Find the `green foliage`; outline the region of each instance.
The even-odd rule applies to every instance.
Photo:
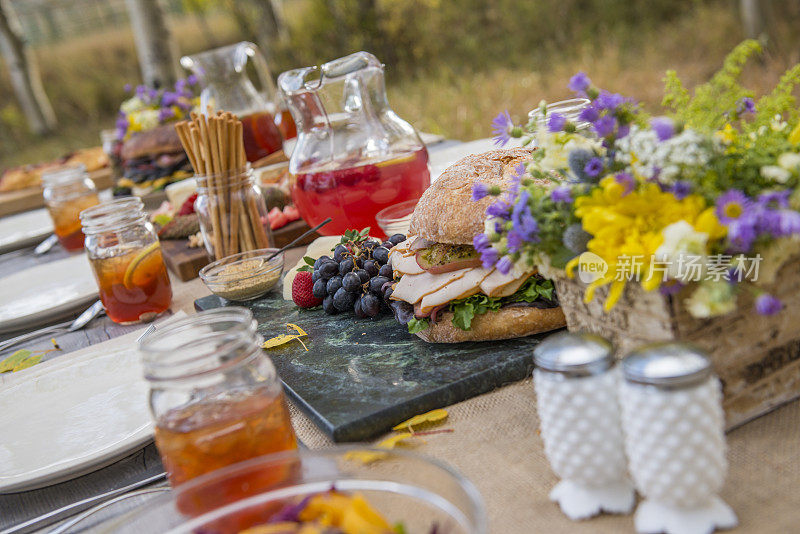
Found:
[[[756,117],[749,130],[754,130],[763,125],[768,125],[775,115],[783,115],[788,121],[790,125],[797,124],[799,112],[797,106],[797,102],[793,94],[795,87],[800,84],[800,64],[797,64],[785,72],[782,76],[779,82],[770,94],[763,96],[758,102],[756,108]]]
[[[489,297],[481,293],[450,302],[449,309],[454,315],[452,321],[453,325],[463,330],[470,330],[473,317],[492,311],[496,311],[506,304],[517,302],[526,302],[530,303],[540,299],[552,301],[554,289],[553,282],[533,275],[512,295],[507,297]]]
[[[723,127],[730,119],[730,114],[735,113],[737,102],[745,97],[753,97],[752,92],[742,87],[738,82],[745,64],[751,56],[761,51],[761,45],[755,40],[746,40],[738,45],[724,60],[722,68],[706,83],[696,87],[692,98],[674,71],[668,71],[665,78],[665,95],[661,104],[672,112],[677,120],[701,132],[711,133]]]

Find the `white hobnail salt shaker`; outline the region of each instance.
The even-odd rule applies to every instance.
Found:
[[[667,342],[648,345],[634,351],[623,360],[622,366],[625,379],[620,387],[623,427],[630,471],[637,489],[644,498],[635,512],[635,527],[638,533],[709,534],[718,528],[731,528],[737,525],[737,518],[732,509],[718,497],[727,469],[723,411],[721,405],[721,384],[712,373],[710,360],[700,350],[680,343]]]
[[[606,339],[593,334],[564,332],[550,336],[534,349],[534,380],[541,431],[546,455],[554,471],[562,479],[550,492],[550,499],[558,502],[563,513],[573,520],[589,518],[603,511],[613,513],[630,513],[634,504],[634,489],[627,476],[617,392],[620,374],[614,367],[613,347]]]

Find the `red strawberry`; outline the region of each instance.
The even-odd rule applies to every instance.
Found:
[[[314,298],[312,291],[313,287],[312,274],[310,271],[299,271],[295,277],[292,284],[292,298],[295,304],[302,308],[309,308],[318,306],[322,303],[322,299]]]
[[[178,215],[188,215],[194,213],[194,203],[197,197],[197,193],[195,192],[186,199],[178,211]]]

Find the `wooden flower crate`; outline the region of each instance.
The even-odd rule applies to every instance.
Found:
[[[623,296],[610,312],[603,312],[602,305],[607,295],[607,287],[598,290],[592,303],[583,303],[583,296],[586,285],[576,278],[557,275],[554,280],[570,331],[592,331],[614,341],[620,358],[639,345],[655,341],[676,340],[691,342],[709,352],[716,372],[722,381],[727,430],[732,429],[800,396],[800,256],[796,256],[783,264],[771,286],[765,289],[782,300],[786,307],[774,316],[762,316],[755,313],[753,306],[754,296],[745,291],[740,294],[737,310],[725,315],[708,319],[694,319],[682,304],[689,294],[688,287],[676,296],[663,296],[657,291],[647,292],[637,283],[627,283]]]

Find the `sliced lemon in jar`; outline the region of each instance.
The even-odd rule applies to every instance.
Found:
[[[134,281],[134,277],[137,269],[147,258],[160,251],[160,243],[157,241],[141,250],[128,265],[124,274],[123,283],[125,287],[130,289],[135,286]]]
[[[413,160],[417,157],[417,153],[413,151],[413,153],[395,158],[387,160],[382,161],[375,164],[376,167],[382,167],[397,164],[408,162]]]

